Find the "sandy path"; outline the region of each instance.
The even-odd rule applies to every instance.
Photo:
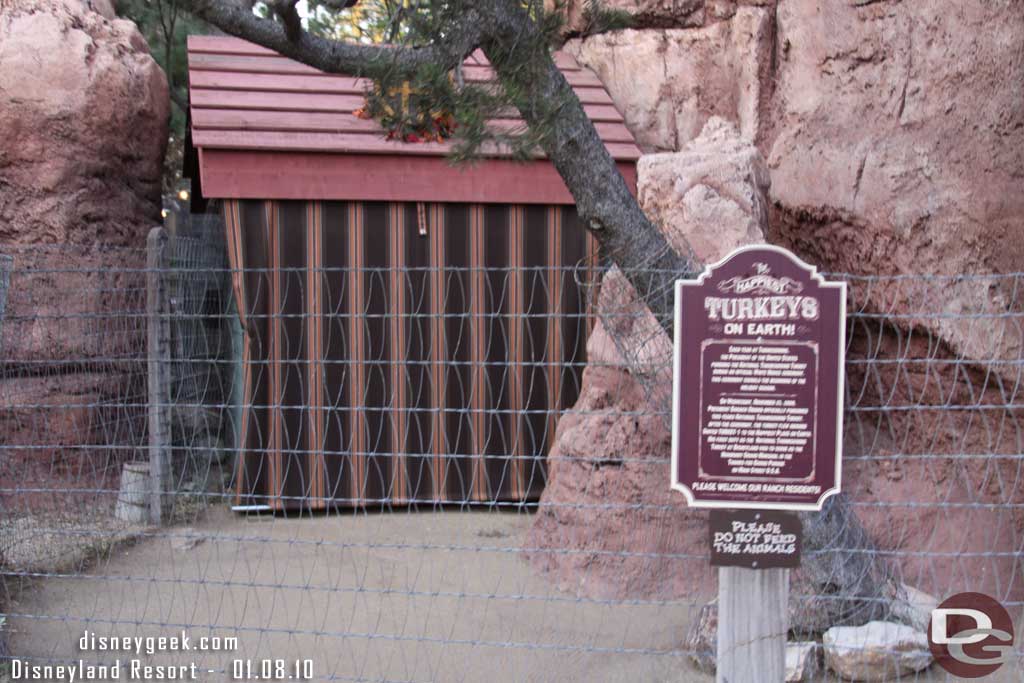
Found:
[[[678,650],[697,607],[691,603],[612,604],[577,599],[533,573],[518,552],[531,518],[514,514],[431,512],[323,516],[303,519],[239,516],[221,509],[209,511],[204,522],[117,548],[89,572],[40,580],[9,606],[12,615],[7,627],[12,655],[45,660],[127,661],[136,655],[77,651],[84,630],[113,636],[172,636],[186,628],[195,646],[202,635],[237,636],[236,652],[181,652],[138,656],[144,665],[196,665],[200,681],[232,681],[232,660],[250,660],[257,673],[262,659],[311,660],[315,679],[345,681],[464,681],[494,683],[526,681],[679,681],[705,683],[714,679],[695,670]],[[900,681],[955,681],[935,667]],[[1017,666],[1008,666],[985,681],[1022,681]]]
[[[694,671],[677,650],[696,607],[689,603],[615,604],[579,600],[556,589],[532,572],[518,552],[530,518],[513,514],[434,512],[329,516],[310,519],[245,518],[217,510],[191,532],[207,538],[188,549],[182,538],[154,537],[117,551],[86,575],[49,579],[21,595],[11,612],[48,618],[13,617],[10,624],[12,652],[21,657],[77,660],[77,642],[86,628],[98,634],[122,636],[173,635],[185,624],[194,640],[201,635],[238,636],[238,652],[194,652],[142,656],[145,664],[196,664],[200,680],[229,680],[232,659],[312,659],[315,677],[347,681],[647,681],[712,680]],[[115,655],[84,653],[109,662]]]

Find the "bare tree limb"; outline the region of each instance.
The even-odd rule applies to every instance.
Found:
[[[275,21],[258,17],[245,7],[225,0],[183,0],[188,10],[228,34],[248,40],[326,72],[371,77],[379,73],[399,73],[414,74],[423,67],[434,65],[452,69],[480,45],[479,14],[473,9],[467,10],[458,25],[451,26],[445,41],[417,47],[401,47],[358,44],[329,40],[302,31],[292,40],[285,28]]]

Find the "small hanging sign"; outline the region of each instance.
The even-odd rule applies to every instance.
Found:
[[[764,245],[740,248],[709,268],[697,279],[676,282],[674,390],[671,487],[684,493],[690,506],[742,509],[820,510],[825,500],[840,491],[844,346],[845,342],[845,282],[828,282],[814,269],[783,248]]]
[[[802,525],[796,514],[781,511],[729,510],[711,510],[709,521],[709,533],[711,566],[729,566],[756,569],[781,568],[794,568],[799,566],[802,543]]]

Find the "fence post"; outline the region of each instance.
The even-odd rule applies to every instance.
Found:
[[[717,633],[717,683],[782,683],[785,679],[785,651],[788,628],[789,569],[750,569],[742,567],[719,566],[718,618]]]
[[[165,493],[170,477],[170,365],[171,361],[170,308],[167,288],[168,248],[167,232],[161,227],[154,227],[147,237],[147,331],[149,456],[151,492],[149,510],[150,524],[161,525],[163,520]]]
[[[10,281],[10,276],[13,269],[13,257],[0,254],[0,331],[2,331],[2,327]],[[0,350],[2,350],[2,337],[0,337]]]

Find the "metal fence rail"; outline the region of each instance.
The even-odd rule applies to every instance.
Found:
[[[78,663],[196,666],[199,681],[268,674],[340,681],[529,680],[708,680],[708,633],[699,631],[716,590],[706,551],[706,514],[687,510],[681,497],[668,491],[671,345],[617,270],[580,268],[407,270],[363,269],[248,271],[250,299],[239,311],[223,247],[210,239],[171,238],[152,270],[144,250],[0,247],[11,266],[0,268],[0,665]],[[940,599],[965,590],[991,594],[1019,618],[1024,607],[1024,274],[964,276],[839,276],[849,283],[844,494],[872,542],[859,550],[883,558],[899,591],[890,620],[913,624],[916,590]],[[789,608],[793,639],[819,640],[829,621],[827,581],[796,574]],[[152,410],[164,409],[169,462],[160,527],[147,514]],[[185,630],[190,650],[131,653],[79,644],[85,631],[100,636],[170,636]],[[148,345],[147,281],[166,292],[167,345]],[[154,360],[167,366],[167,404],[154,406],[149,368]],[[440,310],[416,307],[417,296],[432,275],[448,301]],[[1020,680],[1020,642],[995,680]],[[312,288],[326,296],[316,317],[302,307]],[[947,680],[934,665],[908,680]],[[367,295],[355,307],[347,286],[356,281]],[[901,653],[893,650],[888,680],[896,680]],[[835,680],[826,669],[807,680]]]

